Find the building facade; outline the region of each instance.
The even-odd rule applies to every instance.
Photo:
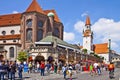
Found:
[[[18,57],[17,56],[18,51],[28,49],[31,44],[31,43],[35,43],[35,42],[39,41],[45,37],[50,34],[59,38],[62,40],[63,40],[63,32],[64,28],[62,23],[59,19],[55,11],[56,10],[42,10],[42,9],[39,4],[38,4],[36,0],[32,0],[32,2],[26,10],[25,12],[21,13],[14,14],[10,14],[0,15],[0,51],[1,49],[0,53],[7,59],[14,60]]]

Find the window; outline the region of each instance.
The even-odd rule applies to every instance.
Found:
[[[16,42],[16,40],[13,40],[13,42]]]
[[[32,29],[28,29],[27,32],[26,39],[27,41],[31,41],[32,39]]]
[[[5,35],[6,35],[6,31],[2,31],[2,34]]]
[[[6,40],[3,40],[3,43],[6,43]]]
[[[15,31],[13,30],[11,30],[11,34],[14,35],[15,33]]]
[[[10,54],[10,58],[14,58],[14,47],[10,47],[9,50]]]
[[[32,26],[32,19],[28,19],[26,22],[27,27],[31,28]]]
[[[38,26],[42,28],[43,27],[43,23],[44,22],[40,21],[38,22]]]
[[[37,36],[38,34],[38,41],[42,39],[43,37],[43,30],[39,30]]]
[[[59,29],[58,28],[54,28],[54,35],[58,37],[59,37]]]

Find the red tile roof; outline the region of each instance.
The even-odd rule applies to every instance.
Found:
[[[97,54],[107,54],[109,51],[108,47],[108,43],[102,43],[100,44],[94,44],[93,47],[94,45],[94,50],[93,51]],[[83,46],[80,46],[80,48],[83,48]]]
[[[98,54],[104,54],[109,52],[108,45],[108,43],[104,43],[100,44],[94,44],[94,52]]]
[[[17,13],[19,14],[12,14],[4,15],[0,15],[0,26],[9,26],[16,25],[20,25],[21,21],[20,17],[21,19],[21,13]]]
[[[27,8],[26,12],[30,12],[35,11],[45,14],[44,13],[42,9],[36,0],[33,0],[29,7]]]
[[[6,26],[19,25],[21,24],[21,15],[23,14],[19,13],[17,14],[10,14],[4,15],[0,15],[0,26],[3,26],[1,27]],[[50,12],[53,12],[55,15],[55,21],[60,22],[60,21],[55,11],[56,10],[45,10],[43,11],[39,4],[38,4],[36,0],[33,0],[29,7],[27,8],[26,12],[30,12],[34,11],[42,13],[46,15]]]
[[[21,35],[20,34],[17,34],[13,35],[8,35],[2,36],[4,35],[0,36],[0,40],[7,40],[20,39],[21,37]]]

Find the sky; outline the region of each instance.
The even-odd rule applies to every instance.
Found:
[[[120,9],[119,11],[120,5],[120,0],[37,0],[37,1],[42,8],[43,10],[47,10],[54,9],[56,12],[61,22],[63,23],[64,27],[64,41],[65,41],[72,44],[78,44],[83,45],[83,39],[82,35],[83,27],[85,27],[85,24],[86,16],[89,15],[91,23],[91,28],[94,34],[93,44],[108,43],[108,39],[111,39],[111,49],[117,51],[115,52],[120,53],[120,16]],[[28,7],[32,1],[33,0],[1,0],[0,3],[0,15],[16,13],[21,13],[25,12],[25,11]]]

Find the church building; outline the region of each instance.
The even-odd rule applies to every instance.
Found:
[[[25,11],[25,12],[13,14],[10,14],[0,15],[0,54],[4,55],[6,59],[13,59],[13,60],[17,58],[17,55],[18,51],[26,49],[32,44],[30,43],[34,43],[38,41],[39,41],[48,35],[49,33],[56,37],[61,39],[62,41],[63,39],[63,32],[64,28],[62,23],[59,19],[55,11],[56,10],[43,10],[37,2],[36,0],[32,0],[32,2],[29,6]]]

